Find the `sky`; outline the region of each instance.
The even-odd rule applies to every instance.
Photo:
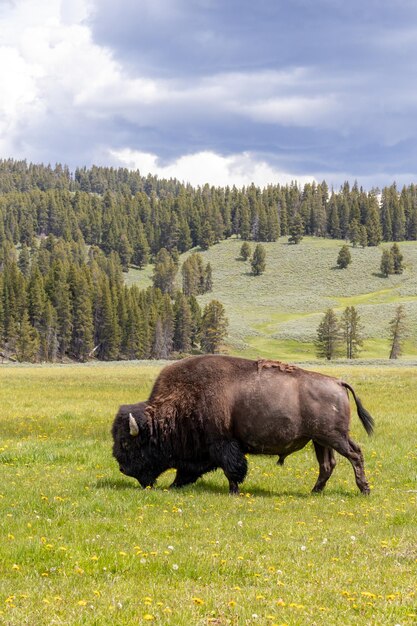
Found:
[[[258,185],[325,180],[336,189],[346,181],[357,182],[366,189],[393,184],[402,185],[417,182],[417,1],[407,0],[185,0],[0,0],[0,158],[24,159],[34,163],[67,164],[73,172],[78,167],[97,165],[129,168],[198,185]]]

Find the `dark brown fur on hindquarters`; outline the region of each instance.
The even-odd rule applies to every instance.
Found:
[[[373,430],[373,420],[361,403],[352,387],[343,381],[276,361],[266,360],[253,361],[241,358],[213,355],[204,355],[175,362],[162,370],[155,383],[148,402],[121,406],[113,424],[113,452],[122,472],[135,478],[144,486],[153,484],[158,476],[168,468],[177,468],[177,476],[172,486],[180,486],[194,482],[201,475],[218,467],[222,469],[228,479],[230,492],[235,493],[246,475],[247,465],[245,453],[278,455],[280,465],[286,457],[313,441],[319,465],[319,476],[313,490],[319,491],[323,489],[334,467],[334,450],[343,455],[352,463],[358,488],[364,493],[370,493],[364,472],[363,457],[358,445],[349,438],[350,408],[347,390],[352,393],[359,417],[369,435]]]

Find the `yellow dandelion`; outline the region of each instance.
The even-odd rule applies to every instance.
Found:
[[[147,621],[153,621],[155,619],[154,615],[150,614],[145,614],[143,617],[144,620]]]
[[[194,604],[199,605],[203,605],[205,603],[204,600],[198,597],[193,597],[192,599],[194,603]]]
[[[18,571],[20,570],[20,566],[17,564],[13,564],[12,569]]]
[[[236,601],[232,600],[230,600],[228,604],[231,608],[232,606],[232,608],[236,606]]]
[[[85,606],[87,605],[87,601],[85,600],[79,600],[78,603],[79,606]]]

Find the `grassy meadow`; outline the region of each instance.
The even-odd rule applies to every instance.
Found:
[[[111,455],[110,427],[119,403],[145,399],[161,363],[124,363],[56,366],[0,366],[0,623],[8,626],[160,624],[164,626],[235,625],[408,625],[417,623],[417,372],[408,365],[317,365],[321,371],[343,377],[351,383],[377,422],[375,436],[369,439],[352,410],[352,435],[364,451],[366,471],[373,492],[366,498],[356,489],[352,467],[338,455],[338,465],[323,494],[310,495],[318,471],[311,445],[286,460],[284,467],[277,467],[275,457],[249,457],[249,472],[239,497],[229,497],[226,477],[218,471],[179,491],[167,491],[174,472],[163,474],[155,489],[142,491],[134,481],[121,475]]]
[[[227,349],[230,353],[250,357],[259,356],[301,361],[315,358],[314,340],[318,326],[326,309],[331,306],[339,316],[346,306],[355,306],[361,317],[364,341],[362,358],[387,358],[389,353],[388,324],[398,304],[403,304],[408,317],[409,333],[403,352],[405,358],[415,358],[417,354],[417,242],[401,242],[399,246],[404,258],[405,272],[385,278],[379,273],[382,249],[392,244],[384,244],[375,248],[350,248],[352,262],[344,271],[338,268],[336,262],[339,251],[344,241],[307,237],[298,245],[290,245],[285,237],[276,242],[263,244],[266,250],[266,272],[257,278],[250,273],[250,263],[238,259],[242,240],[232,239],[221,242],[202,253],[205,263],[210,262],[213,270],[213,292],[198,298],[201,305],[216,297],[223,303],[230,323]],[[152,267],[148,266],[144,271],[131,270],[126,278],[129,285],[135,282],[144,287],[151,284]]]

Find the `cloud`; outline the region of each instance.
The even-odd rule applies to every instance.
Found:
[[[255,5],[247,0],[193,0],[121,0],[118,4],[107,0],[17,0],[0,3],[0,147],[2,156],[47,162],[63,161],[73,168],[79,165],[137,162],[181,179],[203,182],[200,173],[209,173],[220,184],[241,181],[269,182],[329,174],[335,180],[377,176],[397,177],[417,169],[417,100],[412,78],[417,70],[417,44],[414,28],[417,7],[407,0],[394,4],[383,1],[366,5],[327,0],[279,2],[264,0]]]
[[[314,181],[313,177],[307,176],[297,177],[285,172],[280,171],[249,153],[236,154],[227,157],[207,151],[180,157],[171,163],[165,165],[159,164],[157,155],[124,149],[119,151],[111,151],[111,157],[121,166],[139,170],[144,177],[149,173],[156,175],[160,178],[175,178],[182,182],[191,184],[195,186],[202,186],[206,183],[216,186],[233,186],[240,187],[249,185],[253,182],[257,186],[264,187],[270,184],[286,184],[297,179],[301,184]]]

